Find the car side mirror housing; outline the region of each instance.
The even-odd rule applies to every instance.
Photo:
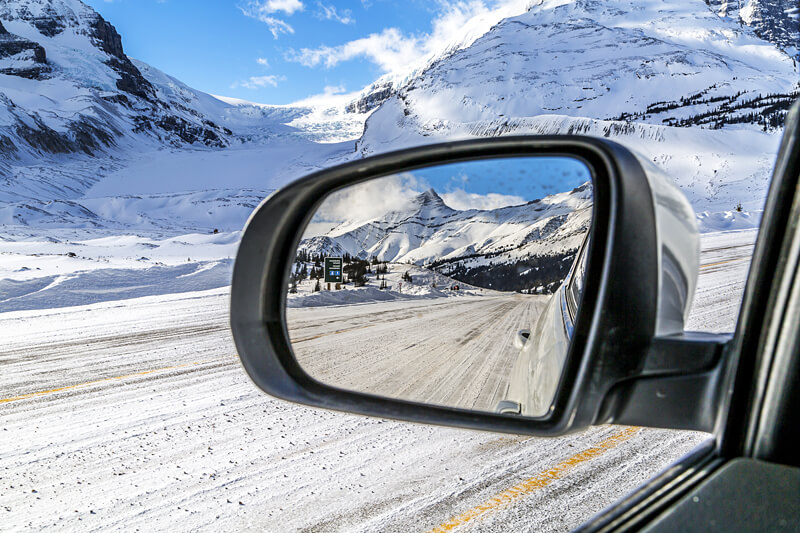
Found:
[[[727,337],[683,334],[683,326],[692,300],[698,272],[699,246],[694,214],[686,199],[655,166],[613,141],[577,136],[518,136],[443,143],[379,155],[316,172],[277,191],[258,207],[246,225],[234,268],[231,297],[231,326],[242,365],[257,386],[272,396],[307,405],[393,419],[539,436],[554,436],[609,422],[711,430],[713,416],[702,410],[685,415],[686,407],[669,407],[662,394],[712,395],[710,380],[701,378],[718,363]],[[583,169],[565,178],[577,164]]]

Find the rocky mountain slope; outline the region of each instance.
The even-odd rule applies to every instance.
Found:
[[[144,153],[195,150],[217,150],[263,144],[279,137],[303,145],[297,151],[315,152],[296,130],[283,124],[309,113],[309,109],[226,102],[189,87],[166,74],[125,54],[121,37],[112,25],[80,0],[8,0],[0,3],[0,201],[14,204],[3,208],[14,211],[20,224],[35,219],[51,223],[71,221],[74,215],[89,222],[99,217],[83,217],[83,207],[73,204],[100,180],[128,166],[130,161]],[[236,185],[197,183],[196,189],[227,187],[238,194]],[[120,189],[118,194],[136,193],[135,186]],[[67,218],[61,216],[65,209],[71,213]]]
[[[83,152],[91,154],[118,144],[121,136],[145,132],[155,139],[170,142],[176,145],[197,143],[220,147],[228,144],[231,132],[209,120],[193,102],[162,98],[163,92],[151,83],[125,54],[120,36],[111,24],[78,0],[11,0],[0,5],[0,22],[3,26],[0,39],[0,72],[6,76],[2,79],[4,118],[2,128],[6,156],[24,157],[26,151],[57,153]],[[13,142],[16,149],[7,147]]]
[[[719,0],[707,0],[708,5],[721,17],[729,18],[742,24],[751,27],[758,36],[774,44],[791,56],[800,59],[800,7],[795,0],[747,0],[743,1]]]
[[[800,58],[800,9],[794,0],[747,0],[740,2],[713,0],[682,2],[667,1],[619,2],[540,0],[532,3],[528,13],[502,21],[473,46],[451,46],[427,65],[405,78],[390,74],[372,84],[347,109],[371,110],[398,94],[406,103],[412,92],[430,87],[430,78],[439,78],[459,88],[469,77],[457,78],[459,68],[481,65],[483,70],[497,73],[486,81],[502,89],[489,104],[496,116],[526,116],[550,111],[594,118],[649,119],[680,126],[710,124],[719,127],[729,123],[723,113],[740,110],[732,122],[755,122],[774,128],[779,126],[786,108],[787,94],[793,94],[792,83],[763,84],[768,78],[797,79],[793,63],[760,40],[767,41],[791,58]],[[486,103],[467,95],[462,103],[466,111],[474,111],[475,104],[486,111]],[[685,76],[678,93],[670,92],[677,83],[662,83],[665,77]],[[546,89],[514,99],[517,88]],[[621,99],[608,110],[609,96],[618,96],[620,91],[634,100]],[[688,112],[681,118],[669,117],[663,113],[680,108]],[[747,82],[732,92],[714,83],[730,86],[732,81]],[[744,66],[750,73],[743,76],[732,72]],[[503,61],[485,61],[495,52]],[[567,84],[567,93],[551,90]],[[603,76],[613,78],[604,85]],[[646,97],[636,103],[635,95]],[[530,81],[541,78],[540,86]],[[712,112],[721,106],[722,114]],[[764,79],[759,74],[765,66]],[[631,74],[639,81],[632,83]]]

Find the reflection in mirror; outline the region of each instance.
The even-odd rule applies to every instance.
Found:
[[[565,157],[523,157],[485,160],[434,166],[371,180],[339,190],[326,198],[312,217],[292,261],[287,300],[287,327],[297,361],[311,377],[330,386],[394,398],[460,408],[527,416],[543,416],[550,410],[562,372],[581,295],[592,204],[591,172],[582,161]]]

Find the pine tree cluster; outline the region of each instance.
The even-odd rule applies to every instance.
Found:
[[[676,117],[667,117],[662,119],[662,123],[669,126],[680,127],[700,126],[712,129],[720,129],[727,125],[738,124],[759,124],[764,131],[772,131],[783,127],[788,110],[793,102],[800,94],[800,89],[787,93],[774,93],[744,98],[745,92],[741,91],[729,96],[704,97],[708,91],[717,87],[715,85],[706,90],[675,101],[651,103],[644,112],[634,113],[623,113],[609,120],[629,122],[651,118],[655,115],[702,105],[708,107],[717,104],[712,108],[680,118]]]

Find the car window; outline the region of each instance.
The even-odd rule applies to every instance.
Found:
[[[586,261],[588,237],[582,245],[578,256],[569,279],[567,290],[567,300],[569,310],[573,323],[575,320],[583,289],[584,277]]]

